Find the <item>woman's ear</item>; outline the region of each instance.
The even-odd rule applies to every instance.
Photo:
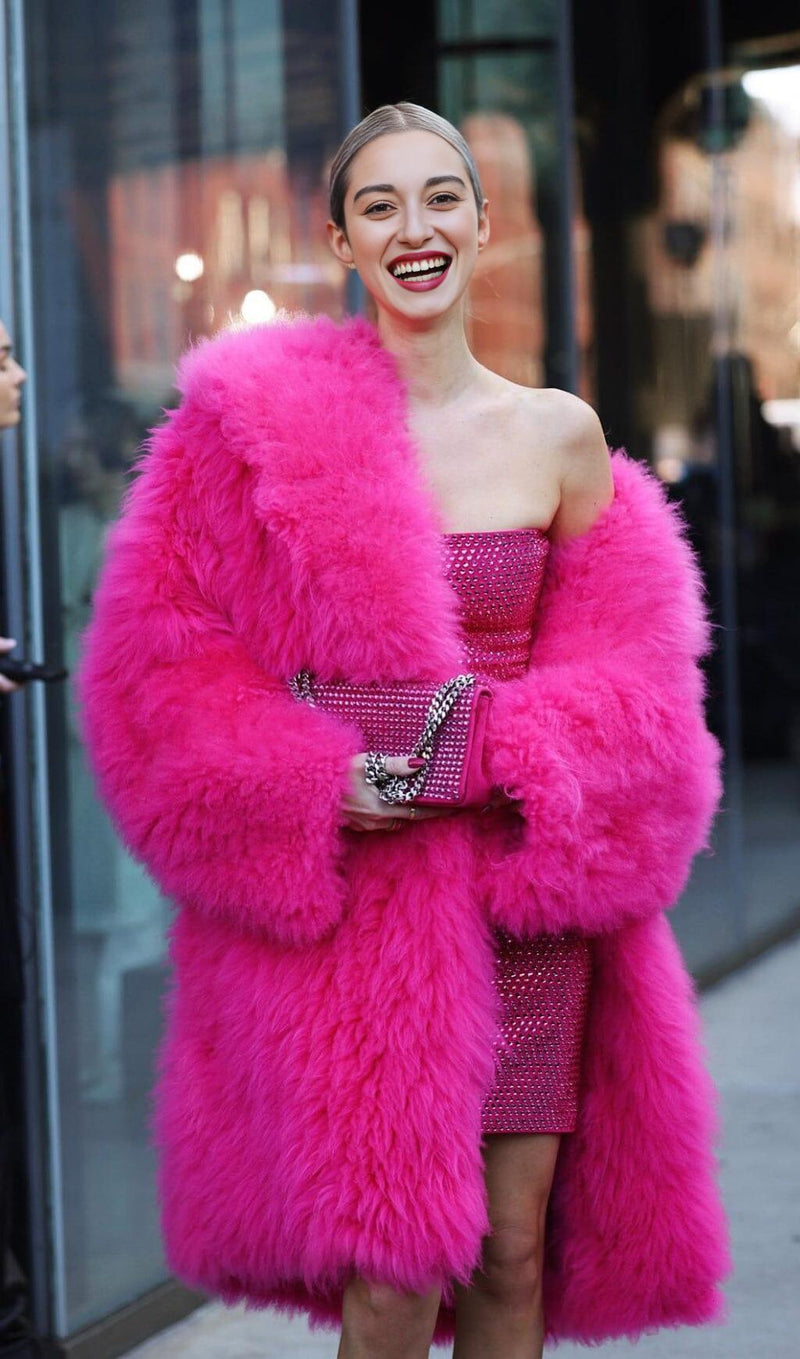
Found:
[[[490,238],[490,223],[488,213],[489,200],[484,198],[479,216],[478,229],[478,250],[480,251],[487,245]]]
[[[330,248],[338,260],[346,266],[353,267],[353,255],[345,231],[332,220],[327,220],[327,231]]]

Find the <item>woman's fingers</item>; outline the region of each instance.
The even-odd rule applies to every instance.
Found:
[[[420,760],[410,756],[385,756],[386,771],[389,775],[395,777],[407,777],[417,772],[425,765],[425,760]],[[367,757],[366,753],[360,753],[353,757],[352,764],[354,770],[363,778]]]
[[[407,757],[403,756],[393,757],[387,756],[385,761],[388,774],[394,777],[407,777],[418,772],[421,767],[426,763],[423,759],[412,764],[412,757]]]
[[[352,758],[350,767],[351,781],[351,790],[345,801],[346,809],[358,813],[390,817],[397,805],[384,802],[379,796],[377,788],[365,779],[366,754],[360,753]],[[405,777],[417,771],[411,767],[409,759],[405,757],[386,757],[387,773],[393,777]]]
[[[450,807],[421,806],[399,803],[387,803],[381,800],[375,787],[367,783],[364,777],[366,754],[362,753],[353,757],[351,764],[351,791],[344,801],[345,823],[349,829],[365,832],[389,832],[400,828],[403,822],[432,819],[453,815],[459,809]],[[405,777],[417,771],[418,766],[412,766],[410,757],[386,757],[387,772],[394,777]]]
[[[0,693],[9,693],[17,691],[21,686],[4,676],[0,676]],[[0,654],[6,654],[15,648],[17,644],[16,639],[0,637]]]

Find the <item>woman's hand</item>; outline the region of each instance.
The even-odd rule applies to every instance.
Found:
[[[397,829],[400,821],[426,819],[454,815],[460,809],[452,807],[415,806],[411,804],[389,804],[381,800],[375,787],[367,783],[364,775],[366,759],[366,752],[353,757],[350,768],[351,788],[344,800],[345,824],[348,829],[365,832],[378,831],[391,831]],[[386,769],[390,775],[405,777],[418,772],[410,766],[407,757],[386,757]]]
[[[4,676],[0,675],[0,693],[10,693],[18,690],[22,686]],[[16,639],[0,638],[0,655],[4,655],[13,650],[17,644]]]

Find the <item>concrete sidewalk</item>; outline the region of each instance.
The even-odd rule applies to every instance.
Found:
[[[800,1329],[800,1071],[797,1036],[800,987],[800,943],[799,939],[778,949],[714,988],[702,999],[705,1033],[712,1069],[723,1098],[724,1138],[721,1150],[722,1185],[733,1233],[735,1272],[728,1289],[730,1319],[724,1327],[663,1331],[636,1344],[615,1343],[602,1346],[600,1352],[609,1359],[635,1355],[640,1359],[751,1359],[755,1356],[789,1359],[798,1353]],[[271,1312],[249,1312],[210,1303],[181,1323],[131,1352],[128,1359],[299,1359],[334,1359],[339,1341],[331,1332],[310,1332],[305,1321],[286,1322]],[[575,1359],[590,1352],[582,1346],[563,1345],[552,1351],[560,1359]],[[445,1349],[436,1348],[431,1357],[446,1355]]]

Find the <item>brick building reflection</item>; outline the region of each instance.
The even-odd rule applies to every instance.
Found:
[[[544,380],[544,354],[547,332],[544,237],[538,214],[536,171],[528,137],[520,123],[510,115],[486,112],[467,116],[461,129],[475,157],[490,210],[491,242],[479,258],[469,293],[468,331],[473,352],[489,368],[522,385],[541,386]],[[591,235],[577,183],[577,209],[573,224],[573,253],[575,273],[576,337],[579,359],[579,392],[587,400],[592,398],[593,388],[590,361],[593,334],[591,294]]]
[[[262,293],[275,308],[342,315],[344,303],[344,271],[331,256],[326,239],[327,202],[322,187],[295,185],[288,176],[284,154],[278,150],[260,154],[169,164],[117,174],[109,183],[109,233],[111,245],[111,330],[115,372],[121,388],[142,399],[169,390],[175,358],[193,337],[212,333],[238,319],[247,294]],[[187,253],[202,260],[202,274],[191,282],[176,275],[176,260]]]

